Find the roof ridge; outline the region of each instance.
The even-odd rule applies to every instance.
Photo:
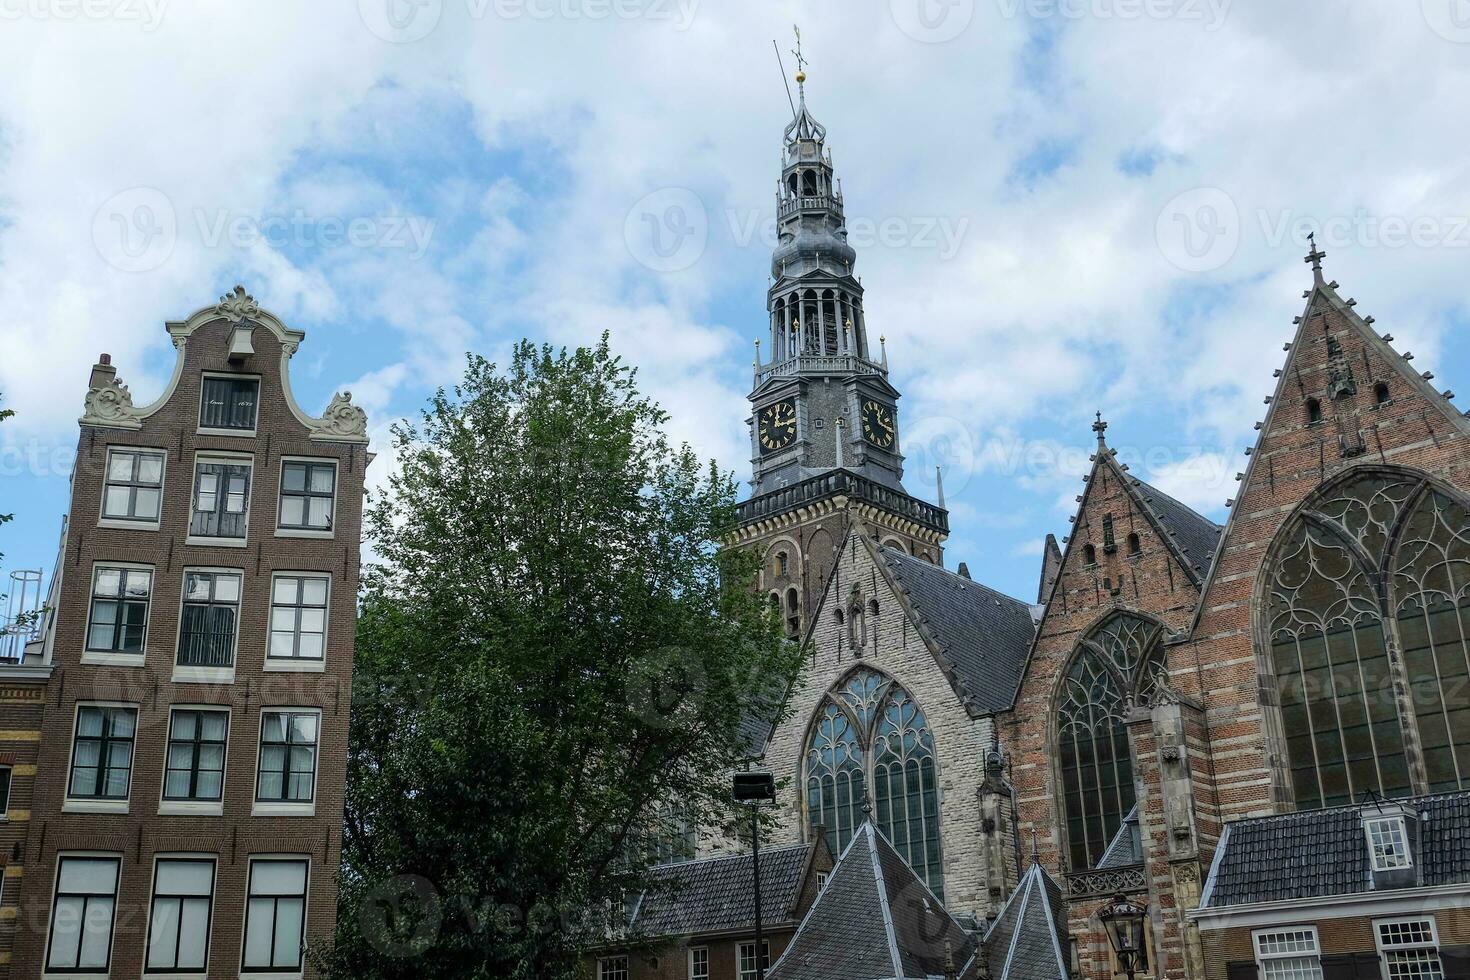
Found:
[[[1319,815],[1380,806],[1406,806],[1412,804],[1455,798],[1464,798],[1470,801],[1470,789],[1466,789],[1406,797],[1386,797],[1306,810],[1299,810],[1276,814],[1270,814],[1242,818],[1229,823],[1234,826],[1262,823],[1270,821],[1284,821],[1297,818],[1304,819]]]
[[[904,559],[916,567],[941,573],[955,580],[962,589],[976,588],[981,591],[1006,600],[1016,605],[1030,608],[1033,604],[1009,595],[978,581],[961,576],[958,573],[907,554],[899,549],[884,544],[879,551]]]
[[[648,867],[649,871],[677,868],[697,864],[711,864],[724,861],[739,860],[750,860],[752,856],[748,854],[729,854],[725,855],[714,855],[702,858],[698,857],[679,861],[666,862]],[[766,851],[767,855],[791,850],[806,849],[814,846],[814,842],[769,846]]]

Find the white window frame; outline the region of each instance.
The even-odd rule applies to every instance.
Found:
[[[596,980],[608,980],[609,975],[613,972],[608,966],[611,964],[621,960],[621,968],[617,971],[624,980],[631,980],[630,959],[626,954],[615,955],[599,957],[597,963],[598,968]]]
[[[223,802],[228,783],[230,734],[233,726],[233,713],[229,705],[213,704],[181,704],[171,704],[164,739],[164,754],[159,794],[159,814],[181,816],[218,816],[223,814]],[[166,797],[169,767],[168,762],[172,739],[175,714],[182,711],[193,712],[212,712],[226,716],[226,726],[220,796],[219,800],[179,799],[170,799]]]
[[[332,576],[329,572],[277,570],[271,574],[267,607],[266,640],[264,670],[270,672],[325,672],[328,640],[331,628],[330,608],[333,596]],[[272,656],[271,643],[274,611],[276,607],[275,598],[276,581],[281,578],[317,578],[326,581],[326,596],[323,608],[323,641],[322,654],[319,658],[287,657]]]
[[[0,772],[5,773],[3,793],[0,793],[0,824],[9,823],[8,815],[9,805],[13,791],[15,773],[13,764],[0,765]],[[0,889],[3,889],[3,869],[0,869]],[[3,904],[3,891],[0,891],[0,904]]]
[[[262,407],[263,381],[261,374],[253,374],[213,371],[202,371],[200,380],[199,399],[195,416],[196,434],[242,438],[253,438],[257,435]],[[249,430],[242,429],[207,427],[202,424],[206,381],[212,379],[220,379],[236,381],[254,380],[257,394],[253,424]]]
[[[135,703],[100,701],[78,701],[74,707],[71,742],[67,758],[62,813],[128,813],[136,765],[139,731],[142,721],[140,705]],[[75,797],[71,796],[73,775],[75,768],[80,716],[84,709],[120,709],[133,711],[134,722],[128,776],[128,791],[126,796],[120,799],[105,799],[89,797]],[[99,770],[103,760],[98,756]]]
[[[108,852],[64,851],[57,854],[42,966],[42,977],[91,977],[104,978],[110,975],[117,932],[117,919],[123,860],[120,854]],[[57,905],[61,897],[60,889],[62,869],[67,860],[112,861],[115,869],[112,897],[112,916],[109,922],[107,965],[103,968],[73,968],[51,969],[50,964],[54,949],[57,914]],[[88,903],[84,898],[84,909]]]
[[[195,453],[190,473],[185,544],[194,546],[244,549],[248,544],[251,511],[257,492],[257,474],[253,454],[223,451],[201,450]],[[245,466],[249,471],[247,482],[245,505],[241,517],[246,533],[239,538],[208,535],[197,535],[193,533],[193,518],[197,508],[198,479],[200,465],[218,465]],[[216,494],[225,494],[225,488],[217,488]]]
[[[157,589],[158,578],[156,568],[150,564],[119,561],[94,561],[88,583],[87,608],[82,645],[81,663],[111,666],[141,667],[145,664],[148,646],[153,599]],[[105,569],[119,570],[127,572],[147,572],[150,580],[149,595],[146,605],[142,648],[136,653],[118,651],[90,650],[93,604],[96,598],[97,579],[99,572]]]
[[[160,529],[166,491],[168,468],[168,454],[166,449],[144,446],[114,445],[107,448],[102,475],[102,490],[98,504],[98,527],[155,532]],[[158,485],[160,499],[158,516],[151,520],[107,516],[106,509],[108,488],[111,484],[109,477],[113,455],[118,452],[157,455],[161,461],[160,481]]]
[[[312,875],[312,862],[309,855],[299,854],[255,854],[248,857],[245,879],[244,907],[241,915],[240,976],[250,978],[297,978],[304,974],[305,958],[304,951],[309,933],[309,913],[311,901]],[[248,969],[244,966],[249,930],[251,891],[254,867],[260,863],[278,863],[282,862],[298,863],[305,866],[305,875],[301,922],[301,950],[298,954],[298,966],[294,969],[260,968]]]
[[[1414,866],[1405,814],[1400,813],[1363,815],[1363,827],[1372,869],[1376,873],[1406,870]],[[1390,846],[1401,851],[1401,861],[1397,863],[1386,863],[1391,858],[1385,853]],[[1385,830],[1395,839],[1385,840],[1387,847],[1381,847],[1374,835]]]
[[[254,790],[252,800],[252,816],[315,816],[322,760],[321,748],[323,710],[315,707],[273,705],[260,708],[257,721],[257,728]],[[310,802],[270,800],[263,801],[259,798],[264,744],[264,715],[278,713],[311,714],[316,716],[316,740],[313,747],[313,766],[311,797]],[[287,750],[283,782],[289,774],[290,754]]]
[[[700,946],[696,947],[690,947],[688,957],[688,980],[710,980],[710,951],[708,946]],[[695,965],[696,954],[703,954],[704,968],[702,972],[697,972]]]
[[[245,573],[241,567],[211,566],[190,566],[183,567],[179,576],[180,590],[176,621],[176,633],[172,661],[172,672],[171,681],[175,683],[194,683],[227,684],[233,683],[240,652],[239,642],[242,616],[244,607]],[[228,667],[195,666],[179,664],[179,654],[182,646],[184,610],[187,601],[186,588],[187,578],[190,573],[231,574],[239,578],[239,595],[236,602],[235,631],[232,643],[233,647],[232,664]]]
[[[213,936],[214,915],[218,889],[219,855],[204,853],[161,853],[155,855],[144,931],[142,935],[143,974],[147,976],[196,977],[206,977],[209,971],[210,947]],[[208,864],[211,868],[208,902],[209,910],[207,917],[204,946],[205,962],[202,969],[186,968],[155,969],[149,966],[149,959],[157,898],[159,864],[170,862]],[[182,906],[183,896],[165,896],[179,899]],[[179,952],[175,943],[175,961]]]
[[[1317,927],[1313,925],[1304,925],[1280,926],[1252,931],[1252,948],[1255,961],[1260,972],[1261,980],[1272,980],[1268,968],[1268,964],[1286,960],[1311,959],[1314,964],[1316,980],[1322,980],[1321,949]],[[1297,934],[1310,937],[1312,949],[1268,952],[1263,952],[1263,941],[1284,936],[1289,934]]]
[[[1380,966],[1384,980],[1395,980],[1389,964],[1390,958],[1396,953],[1421,953],[1427,951],[1432,952],[1439,965],[1439,977],[1444,977],[1443,959],[1440,953],[1440,943],[1435,916],[1429,915],[1376,919],[1372,922],[1376,949],[1379,955]],[[1402,925],[1428,926],[1429,942],[1393,944],[1385,945],[1384,928]]]
[[[748,973],[742,972],[741,963],[744,949],[757,947],[754,940],[736,942],[735,947],[735,980],[752,980],[760,975],[758,970],[753,970]],[[763,939],[761,945],[763,949],[767,974],[770,970],[770,941]],[[756,960],[758,966],[760,961]],[[756,951],[758,956],[760,951]]]
[[[275,514],[275,536],[283,538],[335,539],[340,498],[341,460],[331,457],[283,456],[277,472],[278,477]],[[284,472],[287,464],[330,465],[333,469],[333,484],[330,528],[326,530],[283,526],[281,522],[281,511],[284,495]]]

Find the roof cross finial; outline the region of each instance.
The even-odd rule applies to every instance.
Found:
[[[1108,423],[1103,421],[1100,409],[1096,414],[1096,419],[1091,428],[1096,433],[1098,442],[1100,446],[1105,445],[1105,433],[1108,427]]]
[[[802,42],[799,25],[792,25],[796,40],[796,46],[792,52],[796,60],[797,68],[796,78],[801,95],[804,101],[804,83],[806,79],[805,66],[810,63],[804,58],[802,51]]]
[[[1319,249],[1315,240],[1315,232],[1308,235],[1311,248],[1309,253],[1303,260],[1312,266],[1315,281],[1320,284],[1323,280],[1322,260],[1328,254]]]

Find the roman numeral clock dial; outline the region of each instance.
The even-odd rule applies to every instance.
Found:
[[[788,401],[780,401],[761,410],[758,417],[758,437],[763,453],[771,453],[784,449],[793,443],[796,437],[796,414],[794,402]]]
[[[893,408],[870,399],[865,401],[862,406],[862,428],[865,439],[879,448],[887,449],[892,447],[896,438],[896,428]]]

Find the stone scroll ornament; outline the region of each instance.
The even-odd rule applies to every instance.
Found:
[[[79,419],[80,423],[114,427],[141,428],[141,420],[133,402],[129,388],[114,377],[101,386],[89,389],[84,401],[84,415]]]
[[[316,437],[338,439],[365,438],[367,431],[367,413],[360,407],[352,404],[350,391],[344,391],[334,396],[320,419],[313,427]]]

